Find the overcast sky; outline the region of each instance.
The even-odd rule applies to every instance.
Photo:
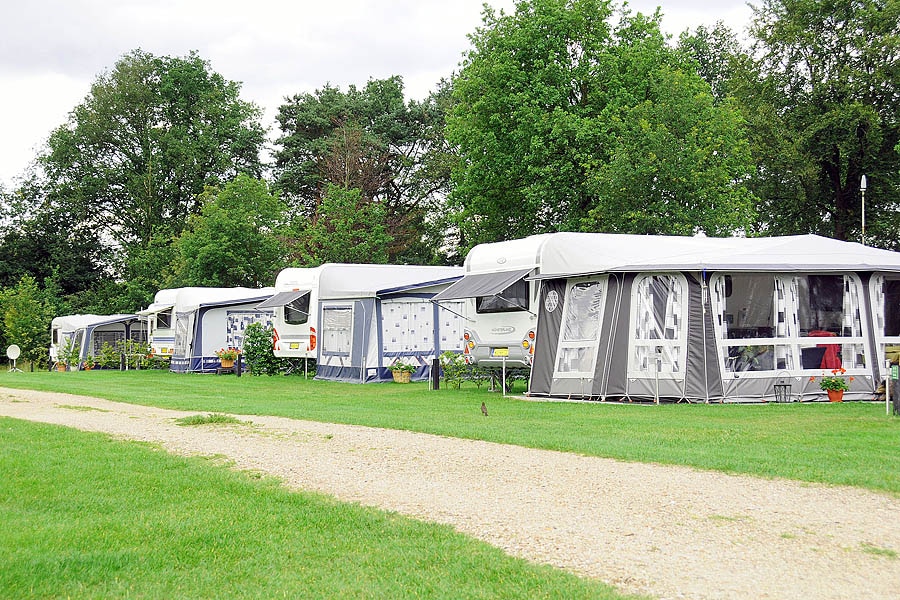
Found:
[[[137,47],[156,55],[184,56],[193,49],[226,79],[242,82],[242,99],[252,101],[265,110],[267,126],[274,128],[274,115],[285,96],[314,91],[329,82],[345,90],[348,84],[364,85],[368,79],[401,75],[409,98],[422,99],[457,68],[463,54],[470,46],[466,36],[481,24],[481,0],[69,0],[0,0],[4,12],[0,22],[0,183],[10,187],[32,159],[52,129],[64,123],[69,112],[89,94],[91,83],[126,53]],[[664,31],[674,35],[700,24],[712,25],[720,19],[739,33],[749,24],[751,12],[744,0],[632,0],[629,4],[633,12],[650,12],[661,5]],[[515,0],[486,0],[492,7],[510,12]]]

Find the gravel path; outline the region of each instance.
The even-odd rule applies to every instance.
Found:
[[[338,498],[449,525],[515,555],[606,581],[627,592],[644,593],[661,598],[720,599],[732,598],[827,599],[898,598],[900,589],[900,499],[863,490],[721,474],[678,467],[633,463],[400,431],[302,421],[276,417],[236,416],[250,424],[189,427],[177,426],[173,419],[199,413],[166,410],[63,394],[0,388],[0,415],[113,434],[117,438],[154,442],[179,455],[225,455],[241,469],[262,471],[281,478],[290,488],[320,491]]]

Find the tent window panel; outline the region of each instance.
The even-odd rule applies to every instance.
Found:
[[[349,356],[352,348],[352,308],[323,308],[323,353]]]
[[[776,325],[776,316],[773,299],[776,292],[775,277],[771,274],[735,274],[728,276],[731,282],[730,293],[724,298],[724,319],[727,324],[727,338],[732,339],[765,338],[774,337]]]
[[[605,281],[585,281],[569,284],[566,293],[555,375],[560,376],[591,376],[594,371],[602,321],[605,285]]]
[[[156,313],[156,328],[163,329],[170,329],[172,326],[172,309]]]
[[[884,279],[882,286],[883,293],[882,296],[883,300],[880,307],[880,314],[883,315],[883,335],[887,337],[900,337],[900,279]]]
[[[522,278],[496,295],[476,297],[476,313],[480,314],[493,313],[516,312],[527,310],[529,305],[529,283]]]
[[[181,357],[189,356],[189,342],[191,319],[192,313],[176,314],[175,323],[175,333],[174,350],[175,354]]]
[[[798,322],[801,336],[829,333],[839,337],[843,332],[845,283],[843,275],[809,275],[796,278],[799,291]]]
[[[633,347],[631,358],[631,370],[643,373],[655,373],[657,369],[667,373],[679,373],[683,372],[686,349],[681,340],[685,339],[686,313],[687,307],[684,302],[686,283],[682,277],[667,274],[644,276],[636,281],[634,298]]]
[[[306,293],[289,303],[283,307],[284,313],[284,319],[285,323],[293,325],[301,325],[307,323],[309,319],[310,299],[312,294]]]
[[[96,356],[100,354],[102,348],[105,342],[114,348],[118,341],[124,338],[124,332],[114,331],[97,331],[95,330],[92,336],[93,340],[92,343],[91,354]]]

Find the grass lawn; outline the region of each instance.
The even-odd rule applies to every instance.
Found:
[[[116,441],[105,435],[81,432],[61,427],[0,418],[0,591],[1,598],[362,598],[593,598],[614,600],[624,598],[607,586],[554,569],[512,558],[495,548],[454,532],[450,527],[428,524],[380,511],[335,502],[320,495],[288,492],[275,481],[229,470],[206,459],[173,457],[150,445]],[[134,379],[152,380],[143,374]]]
[[[3,373],[0,385],[90,395],[126,402],[202,412],[277,415],[311,420],[395,428],[637,461],[687,465],[705,469],[849,485],[900,494],[900,418],[886,416],[883,403],[807,403],[748,405],[623,405],[603,403],[563,403],[526,401],[472,388],[430,391],[425,384],[345,384],[307,380],[301,377],[246,377],[177,374],[157,371]],[[480,410],[482,400],[487,404],[490,417],[483,417]]]

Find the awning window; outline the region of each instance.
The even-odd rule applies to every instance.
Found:
[[[532,268],[490,273],[480,273],[467,275],[434,297],[434,301],[454,300],[487,296],[495,296],[530,273]]]
[[[305,295],[310,295],[310,290],[302,290],[300,291],[289,291],[276,293],[270,298],[256,306],[257,309],[281,307],[291,303]]]

